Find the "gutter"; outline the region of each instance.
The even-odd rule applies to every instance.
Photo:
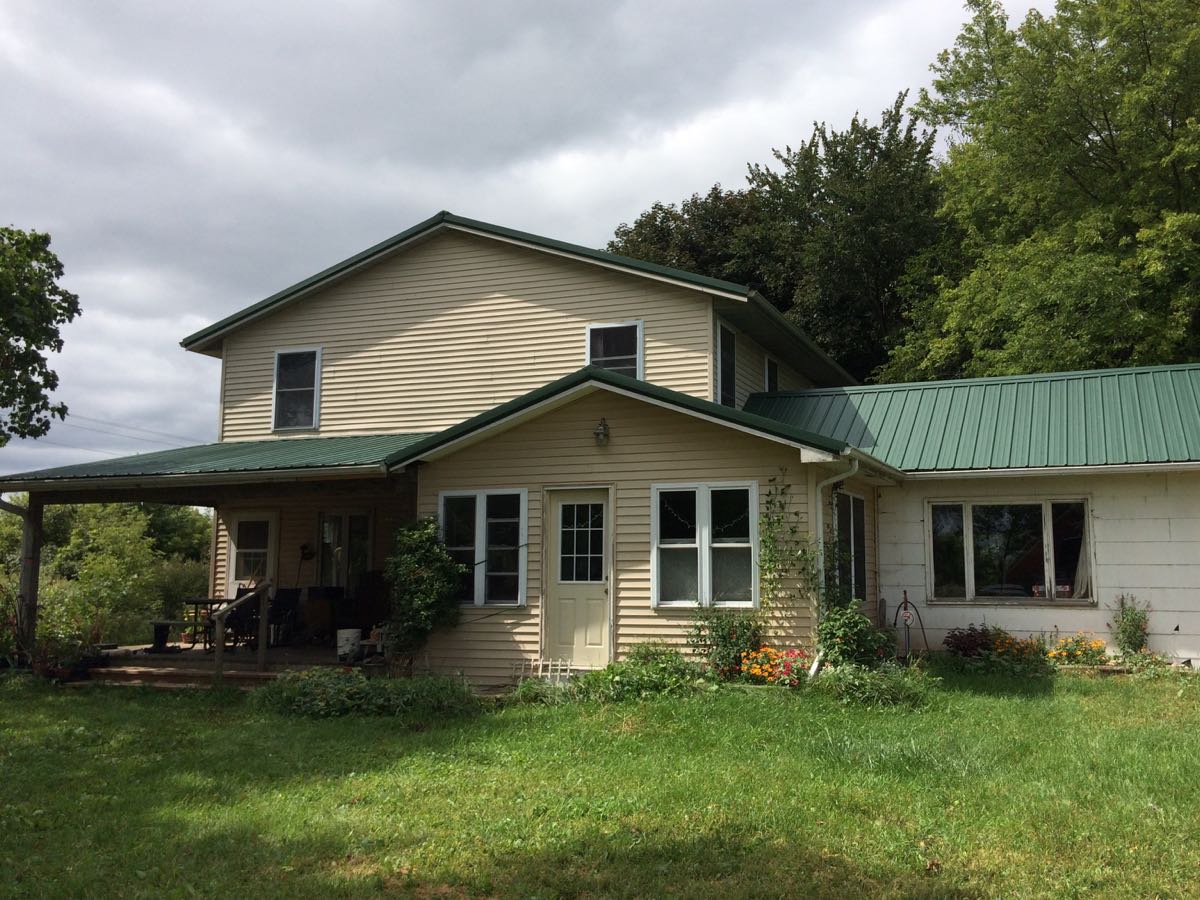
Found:
[[[253,483],[269,483],[305,480],[322,480],[386,477],[387,469],[378,463],[352,466],[295,468],[287,469],[166,475],[112,476],[99,476],[0,482],[0,492],[17,491],[97,490],[132,488],[145,489]]]
[[[1200,460],[1175,462],[1039,467],[980,469],[932,470],[909,472],[903,476],[908,480],[940,480],[1009,477],[1055,476],[1110,474],[1115,475],[1153,474],[1195,471],[1200,471]]]

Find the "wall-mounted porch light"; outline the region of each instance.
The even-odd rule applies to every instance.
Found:
[[[593,433],[597,446],[604,446],[608,443],[610,430],[605,418],[603,416],[593,431]]]

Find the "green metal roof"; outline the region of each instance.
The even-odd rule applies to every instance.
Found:
[[[899,384],[890,384],[753,395],[746,404],[746,411],[845,442],[903,471],[991,470],[1140,464],[1200,461],[1200,364]]]
[[[204,476],[246,473],[293,473],[298,470],[334,470],[349,467],[384,467],[410,447],[428,437],[427,433],[298,438],[217,443],[142,454],[100,461],[0,476],[0,491],[21,489],[29,483],[64,482],[84,479],[97,482],[99,488],[105,479],[123,479],[152,476]]]
[[[802,429],[794,425],[700,399],[594,366],[588,366],[429,437],[411,446],[392,461],[391,465],[401,465],[417,460],[453,442],[471,435],[589,383],[604,385],[731,425],[839,455],[848,448],[845,442]]]
[[[667,278],[705,289],[747,297],[754,293],[749,287],[635,259],[459,216],[447,211],[442,211],[420,223],[314,275],[212,324],[184,338],[180,343],[184,348],[199,350],[221,333],[268,312],[277,306],[411,241],[448,226],[456,226],[638,272]]]

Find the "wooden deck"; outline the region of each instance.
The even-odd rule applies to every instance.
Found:
[[[213,670],[215,654],[198,646],[190,648],[185,645],[180,650],[161,653],[151,652],[149,645],[131,645],[103,651],[106,666],[136,666],[150,668],[176,668]],[[271,672],[310,668],[316,666],[337,666],[346,664],[338,662],[334,647],[300,645],[267,648],[267,669]],[[256,652],[246,648],[225,648],[224,665],[226,671],[243,671],[256,669]]]

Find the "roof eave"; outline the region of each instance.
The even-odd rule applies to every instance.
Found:
[[[180,343],[184,349],[202,353],[208,352],[229,332],[265,316],[346,276],[409,244],[424,240],[442,230],[450,228],[578,260],[624,273],[669,283],[683,288],[746,302],[753,291],[745,286],[576,245],[459,216],[445,210],[396,235],[183,338]]]
[[[376,463],[357,465],[255,470],[209,473],[159,474],[127,476],[107,476],[99,475],[67,478],[33,479],[6,482],[0,475],[0,493],[25,491],[34,492],[62,490],[94,490],[233,485],[251,483],[385,478],[390,473],[386,467]]]

